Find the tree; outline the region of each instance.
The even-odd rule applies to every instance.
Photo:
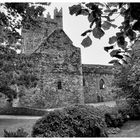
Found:
[[[12,102],[14,98],[16,98],[18,94],[18,87],[19,85],[23,85],[28,88],[36,85],[37,77],[32,73],[30,73],[32,68],[33,68],[33,61],[31,65],[31,61],[27,62],[23,54],[18,54],[16,50],[21,49],[21,36],[20,31],[22,27],[27,26],[27,24],[31,24],[33,26],[39,25],[39,24],[35,19],[40,16],[42,15],[45,10],[45,7],[49,5],[51,3],[0,3],[0,10],[1,8],[0,15],[0,92],[6,95],[8,99],[9,102]]]
[[[104,47],[104,50],[108,52],[111,51],[110,53],[111,57],[112,57],[118,58],[109,62],[112,64],[120,64],[120,61],[124,63],[127,63],[127,57],[131,57],[134,53],[134,49],[133,44],[135,44],[140,38],[140,14],[139,16],[140,8],[140,4],[138,3],[96,3],[98,2],[91,3],[93,2],[87,3],[83,2],[73,6],[69,7],[70,14],[73,15],[79,16],[80,15],[86,16],[89,22],[89,29],[83,33],[82,32],[81,36],[85,37],[82,42],[81,44],[85,47],[89,47],[92,43],[92,39],[88,35],[92,33],[93,37],[98,39],[102,38],[107,30],[109,30],[112,26],[113,28],[117,28],[120,30],[116,34],[111,37],[110,36],[108,43],[111,45],[109,46]],[[124,17],[124,19],[119,27],[118,26],[114,24],[114,21],[120,16]],[[115,17],[115,18],[112,17],[116,16]]]
[[[29,25],[27,24],[31,24],[32,26],[40,24],[34,19],[42,15],[45,10],[46,6],[50,5],[51,4],[47,2],[45,3],[1,3],[0,6],[1,11],[0,12],[0,32],[1,30],[0,37],[0,43],[5,43],[7,46],[12,47],[16,49],[20,49],[21,45],[18,45],[21,44],[21,38],[22,38],[20,33],[19,30],[21,30],[22,27],[27,26]],[[17,42],[18,44],[16,44]]]
[[[111,27],[116,28],[120,29],[119,30],[116,34],[110,37],[108,42],[110,46],[103,47],[105,51],[110,53],[111,57],[116,58],[118,58],[109,62],[109,63],[114,64],[114,76],[112,86],[115,86],[115,93],[116,93],[118,97],[124,97],[126,100],[129,106],[129,110],[127,110],[127,114],[129,112],[130,116],[137,117],[139,118],[140,114],[140,77],[140,53],[139,55],[140,49],[139,50],[140,44],[140,14],[139,16],[140,8],[140,4],[138,3],[79,3],[79,4],[69,7],[70,14],[78,16],[78,15],[82,15],[87,17],[89,22],[89,29],[83,33],[81,35],[86,38],[84,38],[81,44],[85,47],[89,47],[92,43],[92,39],[88,36],[91,32],[93,36],[94,37],[99,39],[103,37],[106,31],[107,29],[108,31]],[[123,22],[122,20],[121,26],[114,25],[114,21],[116,20],[118,16],[122,16],[123,18]],[[115,14],[116,16],[117,17],[113,18]]]

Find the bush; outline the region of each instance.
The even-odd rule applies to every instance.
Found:
[[[119,100],[117,103],[117,107],[119,111],[122,115],[125,121],[127,121],[129,119],[133,120],[140,119],[140,101],[138,100],[137,100],[130,98],[131,99],[123,100]]]
[[[26,116],[24,115],[31,116],[41,116],[45,115],[46,111],[34,109],[22,107],[11,107],[7,108],[0,108],[0,115],[21,115]]]
[[[96,109],[92,107],[84,105],[75,105],[77,106],[73,106],[59,110],[55,110],[47,113],[43,118],[39,119],[33,127],[32,134],[33,137],[107,137],[106,129],[106,125],[103,119],[97,114],[99,114],[98,109]]]
[[[97,108],[103,113],[105,121],[107,125],[107,127],[121,127],[123,125],[124,121],[123,115],[121,113],[118,109],[117,107],[112,107],[101,105],[103,106],[98,106]]]
[[[130,107],[126,100],[118,100],[117,103],[118,112],[121,113],[121,114],[123,118],[124,123],[125,122],[129,119],[130,115]]]
[[[24,131],[24,129],[23,128],[19,128],[17,131],[13,132],[5,130],[4,131],[4,137],[27,137],[28,135],[28,133]]]
[[[126,111],[128,116],[129,114],[130,118],[130,119],[134,120],[138,119],[139,121],[140,117],[140,100],[136,100],[131,98],[132,99],[130,99],[126,101],[128,105],[127,106]]]

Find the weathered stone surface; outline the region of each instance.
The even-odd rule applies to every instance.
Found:
[[[84,91],[85,103],[91,103],[105,101],[113,100],[114,94],[113,96],[111,91],[112,89],[111,84],[113,77],[113,68],[112,66],[98,65],[83,65],[83,77],[85,85],[84,86]],[[103,90],[100,86],[100,81],[103,80],[104,82],[104,87]]]
[[[59,12],[56,8],[54,11],[54,18],[47,17],[47,18],[42,17],[38,17],[36,20],[35,18],[36,22],[40,25],[35,26],[29,25],[23,28],[21,33],[23,38],[23,49],[22,51],[27,54],[27,53],[30,54],[36,49],[40,46],[39,45],[44,38],[46,36],[47,36],[52,33],[55,29],[60,28],[64,27],[63,26],[62,19],[62,8]]]
[[[67,106],[72,104],[95,103],[95,102],[112,100],[113,96],[111,92],[111,83],[113,76],[113,66],[97,65],[81,65],[81,53],[80,48],[75,47],[69,37],[65,33],[62,28],[63,27],[62,20],[62,11],[58,12],[55,8],[54,15],[54,19],[51,19],[49,15],[45,18],[41,17],[37,19],[40,23],[40,27],[32,28],[28,29],[23,29],[22,33],[23,37],[23,51],[26,55],[24,59],[29,62],[33,62],[34,67],[30,70],[37,76],[39,80],[37,86],[33,89],[25,89],[24,91],[25,95],[20,98],[20,106],[26,106],[40,108],[51,108],[62,107]]]

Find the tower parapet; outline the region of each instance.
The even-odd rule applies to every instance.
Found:
[[[56,9],[55,7],[54,14],[54,20],[59,24],[57,25],[61,28],[63,28],[63,23],[62,12],[62,8],[58,11],[57,7]]]

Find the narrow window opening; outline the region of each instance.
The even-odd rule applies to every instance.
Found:
[[[58,89],[62,89],[62,85],[61,81],[58,81]]]
[[[100,99],[100,97],[101,96],[97,95],[97,102],[98,102],[102,101]]]
[[[85,86],[85,79],[83,77],[83,86]]]
[[[101,95],[101,102],[104,102],[104,99]]]
[[[105,83],[103,79],[101,79],[99,85],[100,83],[100,89],[104,89],[105,87]]]

